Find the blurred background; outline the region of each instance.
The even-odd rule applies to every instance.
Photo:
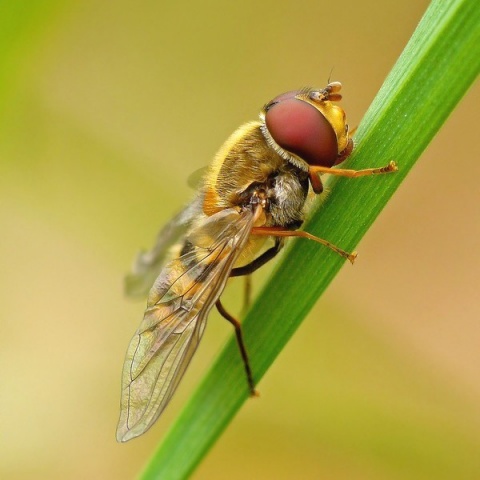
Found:
[[[128,302],[122,294],[122,278],[139,248],[150,246],[160,226],[193,195],[185,178],[209,162],[225,138],[242,122],[255,118],[263,104],[279,93],[307,85],[324,86],[329,78],[343,82],[344,106],[351,125],[358,124],[428,5],[427,0],[340,2],[315,1],[171,2],[44,1],[22,2],[2,1],[0,20],[0,360],[2,367],[0,402],[0,477],[11,479],[133,478],[137,475],[226,340],[233,334],[229,325],[213,312],[199,351],[169,408],[149,434],[121,446],[115,440],[123,357],[128,343],[143,316],[144,302]],[[477,84],[452,115],[357,249],[361,255],[354,268],[345,267],[260,384],[261,399],[247,403],[194,475],[194,479],[320,479],[478,478],[480,467],[480,306],[478,290],[480,219],[478,188],[480,147],[475,140],[480,92]],[[230,285],[224,303],[235,304],[242,285]],[[268,271],[254,277],[258,289]],[[372,167],[390,159],[371,158]]]

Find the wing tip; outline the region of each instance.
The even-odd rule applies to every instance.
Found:
[[[117,428],[116,435],[116,439],[118,443],[125,443],[130,440],[142,434],[144,432],[136,433],[134,429],[129,429],[126,425],[120,424]]]

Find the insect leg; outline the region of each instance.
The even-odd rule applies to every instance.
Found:
[[[246,265],[239,267],[233,268],[230,274],[230,277],[234,277],[239,276],[248,275],[252,273],[272,259],[273,259],[280,250],[282,248],[283,244],[280,238],[275,238],[275,245],[264,252],[251,262]],[[271,235],[274,236],[274,234]]]
[[[349,253],[343,250],[326,240],[322,239],[304,231],[295,231],[283,229],[282,227],[253,227],[251,233],[254,235],[258,235],[280,237],[303,237],[317,242],[329,248],[336,253],[347,259],[353,264],[357,256],[356,252]]]
[[[246,374],[251,396],[258,396],[255,386],[250,366],[248,357],[243,338],[241,327],[241,323],[226,311],[221,302],[217,299],[216,305],[217,309],[222,316],[234,326],[237,341],[241,354],[244,364]]]
[[[242,309],[242,313],[246,313],[246,312],[249,308],[251,302],[252,280],[252,276],[250,275],[245,275],[244,286],[244,300]]]
[[[317,173],[311,169],[310,168],[309,175],[310,183],[315,194],[321,194],[323,191],[323,184],[318,173]]]
[[[352,178],[371,175],[388,173],[397,171],[398,167],[394,161],[390,161],[389,164],[383,167],[358,170],[344,169],[332,168],[320,166],[309,166],[310,177],[314,173],[325,173],[340,176],[344,176]]]
[[[248,310],[250,304],[252,287],[251,274],[270,260],[279,252],[283,245],[282,240],[276,237],[274,246],[264,252],[258,257],[248,264],[231,270],[230,277],[245,276],[244,293],[244,302],[242,311]]]

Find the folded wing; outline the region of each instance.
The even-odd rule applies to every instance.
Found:
[[[249,209],[239,212],[234,209],[226,209],[201,221],[186,237],[187,253],[167,263],[151,289],[142,323],[129,344],[123,368],[122,383],[121,413],[117,431],[117,440],[124,442],[144,433],[157,419],[170,400],[196,349],[204,330],[208,314],[224,289],[230,273],[247,240],[253,224],[253,212]]]

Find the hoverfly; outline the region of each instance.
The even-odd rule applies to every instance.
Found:
[[[144,318],[129,345],[123,367],[121,413],[117,431],[117,441],[124,442],[143,434],[158,418],[172,397],[201,339],[209,312],[215,306],[223,316],[233,324],[244,363],[250,391],[256,393],[239,322],[226,311],[219,299],[230,277],[250,274],[274,257],[283,246],[285,236],[300,236],[316,240],[353,262],[356,255],[345,252],[326,241],[297,230],[303,222],[305,203],[310,186],[315,193],[322,193],[321,173],[353,177],[391,172],[397,169],[393,161],[384,167],[356,171],[333,168],[347,158],[354,148],[343,109],[332,103],[341,100],[340,82],[332,82],[322,89],[305,89],[281,94],[265,105],[258,121],[249,122],[238,129],[228,138],[215,157],[194,200],[162,230],[152,251],[140,254],[127,281],[127,290],[134,294],[149,293]],[[273,246],[264,245],[268,238],[273,239]]]

